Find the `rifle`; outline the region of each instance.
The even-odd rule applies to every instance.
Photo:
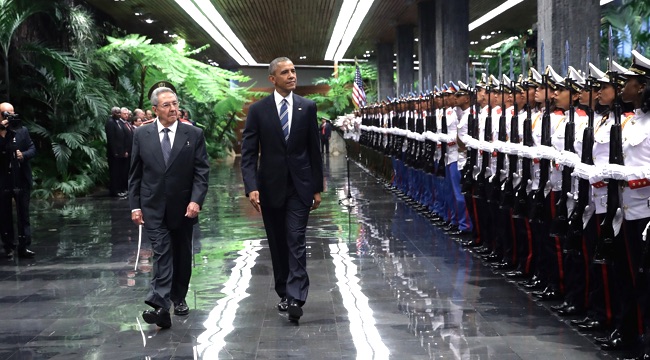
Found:
[[[435,98],[433,93],[430,94],[428,99],[429,105],[429,110],[427,114],[426,121],[426,130],[433,133],[437,133],[437,124],[435,116]],[[427,146],[428,151],[426,159],[425,171],[428,173],[433,173],[435,169],[434,168],[435,154],[437,146],[437,143],[430,140],[426,140]]]
[[[425,150],[424,148],[425,144],[421,141],[416,141],[416,145],[415,166],[418,169],[422,169],[424,166],[424,154]],[[417,101],[417,116],[415,126],[415,132],[419,134],[424,134],[424,120],[422,117],[422,105],[421,107],[422,98],[420,97]]]
[[[562,172],[562,181],[560,198],[556,204],[556,215],[551,224],[549,235],[553,237],[557,236],[563,238],[567,236],[569,215],[567,206],[568,200],[568,195],[572,189],[572,174],[574,169],[572,167],[564,166]],[[569,108],[569,122],[565,126],[564,150],[575,153],[574,145],[575,137],[575,111],[572,99]],[[570,83],[571,80],[567,78],[565,81],[569,86],[570,96],[571,100],[574,93],[573,87]]]
[[[597,264],[605,264],[609,262],[613,251],[613,245],[614,239],[619,233],[622,220],[622,210],[620,209],[619,184],[620,181],[613,179],[608,179],[607,184],[607,198],[606,215],[600,227],[601,230],[599,238],[597,239],[593,262]],[[610,144],[609,163],[612,164],[624,165],[622,145],[621,111],[617,80],[618,75],[615,71],[610,71],[610,77],[616,96],[613,108],[614,124],[612,124],[610,132]]]
[[[499,202],[501,197],[501,176],[505,163],[505,153],[501,152],[498,152],[497,157],[496,171],[491,178],[491,195],[488,199],[488,202]],[[501,114],[499,121],[498,140],[502,142],[507,141],[506,115],[505,100],[506,84],[501,83]]]
[[[505,182],[501,196],[500,208],[504,209],[513,207],[515,202],[514,181],[515,174],[518,174],[518,156],[515,154],[509,154],[508,157],[509,163],[508,176]],[[521,142],[518,131],[519,124],[518,105],[516,99],[514,99],[513,109],[514,113],[511,119],[510,142],[516,144]],[[517,93],[516,84],[513,87],[513,95]]]
[[[491,168],[490,167],[491,158],[492,154],[484,151],[482,154],[482,161],[476,184],[477,184],[476,189],[473,196],[477,198],[486,198],[487,195],[486,190],[486,185],[487,181],[486,176],[487,169]],[[487,115],[485,120],[484,135],[484,141],[492,142],[492,119],[491,115],[492,111],[492,107],[490,99],[490,83],[486,87],[486,95],[488,99],[488,110]]]
[[[588,179],[584,179],[580,178],[578,184],[578,198],[577,203],[570,216],[569,227],[567,234],[567,239],[563,253],[579,253],[581,249],[584,225],[583,215],[586,207],[589,203],[589,195],[591,186]],[[589,98],[589,108],[587,109],[588,119],[588,123],[583,133],[581,162],[588,165],[593,165],[594,123],[594,113],[592,107],[592,92],[590,89]],[[588,83],[586,85],[589,89],[592,85]]]
[[[397,122],[397,127],[402,130],[406,130],[406,113],[404,109],[405,105],[404,99],[403,98],[398,101],[398,108],[399,112]],[[396,140],[395,145],[395,154],[398,158],[398,159],[403,161],[403,146],[405,139],[404,135],[400,135]]]
[[[468,160],[463,170],[461,185],[461,194],[470,194],[474,184],[473,169],[477,166],[478,154],[478,149],[470,148],[468,151]],[[479,132],[478,125],[478,117],[473,114],[478,114],[477,107],[478,108],[476,90],[472,90],[470,93],[470,111],[468,115],[468,135],[474,139],[478,139]]]
[[[436,172],[436,176],[441,177],[445,177],[446,156],[447,148],[447,143],[441,140],[441,155]],[[442,113],[441,124],[441,130],[440,128],[442,134],[447,134],[448,130],[447,127],[446,110],[444,102],[444,95],[442,95],[442,105],[441,109]]]
[[[532,159],[524,156],[522,159],[522,175],[521,180],[516,190],[515,201],[513,207],[513,218],[522,218],[527,216],[528,205],[528,182],[532,180]],[[532,118],[531,120],[532,110],[530,104],[529,93],[526,87],[526,118],[523,123],[523,145],[529,147],[534,147],[534,142],[532,134]]]
[[[547,194],[547,188],[550,184],[549,180],[550,174],[550,159],[541,158],[539,162],[540,166],[540,177],[538,190],[533,194],[533,204],[530,217],[531,221],[542,223],[544,222],[544,208],[545,198]],[[550,113],[550,102],[548,98],[548,89],[549,85],[548,78],[548,74],[542,75],[545,86],[545,109],[542,118],[541,146],[551,146],[551,137],[550,128],[551,124]]]

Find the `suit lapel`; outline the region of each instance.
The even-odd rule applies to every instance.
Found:
[[[292,118],[291,126],[289,135],[288,144],[291,142],[292,136],[292,129],[298,129],[298,124],[302,121],[304,110],[303,105],[300,98],[293,94],[292,95],[293,99]]]
[[[182,149],[185,144],[188,143],[189,135],[188,136],[189,129],[186,127],[191,125],[185,125],[178,121],[177,129],[172,148],[168,161],[168,165],[167,167],[168,169]],[[162,149],[161,152],[162,155]]]
[[[154,157],[161,167],[165,168],[164,158],[163,157],[161,145],[159,135],[157,131],[157,121],[151,124],[152,126],[148,129],[148,133],[146,138],[149,143],[148,145],[152,150]]]

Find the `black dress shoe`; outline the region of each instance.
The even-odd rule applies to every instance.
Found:
[[[564,309],[565,308],[572,306],[571,304],[565,301],[561,303],[562,304],[551,306],[551,310],[556,311],[556,312]]]
[[[483,260],[488,263],[500,262],[502,257],[495,253],[492,253],[488,255],[483,257]]]
[[[557,314],[561,316],[575,316],[579,315],[584,314],[584,310],[575,306],[571,305],[567,307],[565,307],[557,311]]]
[[[591,320],[590,318],[590,320],[583,323],[577,325],[580,330],[585,331],[596,331],[603,330],[606,328],[605,327],[600,321],[596,320]]]
[[[583,317],[585,318],[579,319],[575,319],[570,321],[571,325],[576,326],[583,325],[591,321],[594,321],[588,316]]]
[[[178,316],[185,316],[189,314],[189,308],[187,304],[184,300],[183,300],[178,303],[174,303],[174,314]]]
[[[503,261],[499,262],[490,264],[490,267],[496,270],[504,270],[509,271],[513,269],[514,267],[513,265],[506,261]]]
[[[146,323],[151,324],[155,324],[160,327],[164,329],[171,327],[171,319],[170,314],[168,310],[161,308],[153,310],[145,310],[142,316]]]
[[[301,307],[297,301],[292,299],[289,303],[288,308],[288,317],[291,322],[293,322],[297,323],[302,315],[303,315],[303,311]]]
[[[523,279],[529,276],[525,273],[519,270],[513,270],[515,271],[511,271],[504,274],[505,277],[509,279]]]
[[[521,282],[520,281],[520,285],[526,289],[529,290],[543,289],[545,287],[544,286],[541,280],[537,279],[538,280],[534,280],[530,279],[532,280]]]
[[[288,310],[289,305],[288,301],[286,297],[283,297],[277,305],[277,307],[278,311],[285,312]]]
[[[621,335],[619,331],[615,330],[605,336],[601,337],[595,337],[594,339],[597,344],[601,345],[609,343],[612,339],[621,339]]]
[[[543,291],[536,291],[531,294],[536,297],[540,300],[543,301],[547,301],[558,300],[562,299],[562,295],[556,290],[549,287],[548,287]]]
[[[35,257],[36,253],[28,249],[23,249],[18,251],[18,257],[20,258],[31,259]]]
[[[580,319],[575,319],[570,321],[571,325],[577,326],[581,325],[594,321],[588,316],[584,317],[586,318]]]
[[[610,337],[609,341],[601,344],[601,349],[605,351],[621,350],[630,346],[630,344],[626,343],[620,335],[620,333],[616,333],[620,336],[616,337]]]

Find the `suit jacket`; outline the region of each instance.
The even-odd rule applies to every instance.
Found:
[[[129,152],[132,145],[132,138],[130,132],[120,118],[116,120],[110,117],[105,124],[105,129],[107,140],[107,155],[109,159],[112,157],[123,157],[124,153]]]
[[[319,133],[320,131],[321,138],[326,139],[330,139],[332,131],[331,126],[329,122],[327,122],[323,125],[321,124],[319,128]],[[325,129],[324,134],[323,133],[323,128]]]
[[[27,128],[24,126],[16,130],[9,130],[6,135],[6,140],[8,145],[7,154],[17,149],[21,151],[23,155],[23,160],[19,162],[20,169],[17,180],[18,182],[18,187],[25,189],[29,189],[32,187],[33,183],[32,171],[30,161],[36,154],[36,150]],[[1,171],[0,180],[0,188],[7,189],[14,187],[13,183],[14,181],[13,176],[10,177],[5,171]],[[9,145],[14,143],[15,147]]]
[[[167,167],[164,162],[159,135],[157,131],[157,122],[136,128],[131,153],[131,164],[129,174],[129,199],[131,209],[142,209],[144,225],[147,229],[159,228],[164,225],[167,229],[175,229],[185,225],[191,225],[197,222],[197,218],[191,219],[184,217],[189,202],[195,202],[202,206],[207,193],[208,186],[209,166],[203,131],[199,128],[178,123],[174,141]]]
[[[313,202],[313,194],[323,192],[323,173],[320,152],[320,144],[315,102],[293,94],[292,121],[288,141],[285,142],[280,120],[273,94],[250,106],[243,135],[241,168],[247,197],[251,191],[260,191],[260,202],[262,206],[274,208],[282,207],[285,203],[288,179],[291,179],[302,202],[307,206],[311,206]]]

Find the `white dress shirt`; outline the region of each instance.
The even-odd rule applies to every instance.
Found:
[[[179,121],[175,121],[172,125],[168,127],[170,131],[168,133],[170,141],[171,146],[173,149],[173,145],[177,128]],[[163,131],[164,127],[159,121],[156,122],[157,126],[157,130],[159,135],[159,139],[161,143],[164,137],[164,133]]]

